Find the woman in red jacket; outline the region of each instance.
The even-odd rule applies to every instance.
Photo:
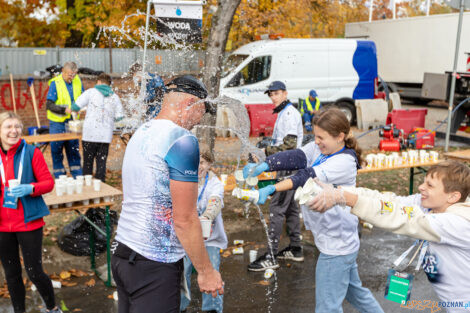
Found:
[[[48,312],[58,313],[62,311],[55,304],[54,292],[50,278],[44,272],[42,266],[42,243],[44,222],[42,217],[50,213],[41,195],[50,192],[54,186],[54,182],[43,156],[39,149],[27,144],[21,138],[23,125],[20,119],[16,114],[10,112],[0,113],[0,140],[1,144],[0,159],[1,188],[0,197],[0,257],[4,270],[13,307],[15,313],[25,313],[25,288],[22,278],[22,272],[19,253],[20,247],[22,252],[24,264],[28,276],[37,288],[46,305]]]

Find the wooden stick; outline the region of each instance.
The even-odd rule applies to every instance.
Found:
[[[16,113],[16,103],[14,89],[13,77],[11,73],[10,72],[11,92],[11,96],[13,103],[13,107],[15,115]]]
[[[30,91],[32,98],[33,105],[36,119],[37,121],[38,128],[41,128],[40,120],[39,119],[37,105],[35,95],[34,87],[34,83],[32,83],[30,87]]]

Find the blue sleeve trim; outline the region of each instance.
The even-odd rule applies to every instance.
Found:
[[[175,141],[175,142],[171,147],[164,158],[169,167],[169,172],[170,179],[179,181],[198,182],[199,153],[198,140],[193,136],[183,136]]]
[[[293,190],[295,190],[299,187],[304,185],[309,178],[315,178],[316,176],[315,170],[313,168],[309,167],[309,168],[302,169],[298,171],[295,175],[290,178],[292,180],[293,184]]]
[[[300,149],[296,149],[290,150],[280,152],[267,157],[265,161],[268,164],[271,171],[289,170],[293,170],[304,169],[307,165],[307,159],[305,153]]]
[[[55,81],[52,81],[50,84],[46,99],[51,101],[56,102],[58,98],[57,95],[57,91]]]

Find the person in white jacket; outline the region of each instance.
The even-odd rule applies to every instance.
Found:
[[[470,167],[458,161],[445,161],[431,167],[427,174],[424,182],[419,187],[420,193],[405,197],[401,197],[391,193],[381,193],[375,190],[363,188],[343,187],[337,189],[332,186],[319,183],[324,189],[308,205],[310,209],[320,212],[324,212],[339,203],[344,203],[352,208],[351,213],[371,224],[398,234],[402,234],[418,239],[429,241],[429,245],[421,265],[440,299],[440,305],[450,313],[469,312],[470,304],[470,280],[468,276],[470,272],[470,203],[465,202],[470,192]]]
[[[91,175],[93,171],[93,163],[96,162],[96,168],[94,177],[104,182],[106,174],[106,163],[110,144],[113,138],[114,122],[120,120],[124,117],[122,104],[118,95],[114,93],[111,87],[111,78],[107,73],[103,73],[98,76],[97,83],[94,87],[87,90],[79,96],[76,102],[72,104],[72,110],[77,112],[85,108],[87,111],[83,126],[82,144],[83,152],[83,175]]]

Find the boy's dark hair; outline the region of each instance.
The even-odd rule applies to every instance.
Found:
[[[447,193],[458,191],[461,195],[461,199],[457,202],[465,202],[470,192],[470,168],[465,164],[461,162],[452,160],[448,160],[432,166],[427,173],[427,175],[432,177],[436,175],[437,178],[441,179],[444,187],[444,191]]]
[[[97,80],[102,81],[100,82],[104,83],[108,85],[111,85],[112,81],[111,77],[109,77],[111,76],[105,73],[101,73],[98,77]]]

